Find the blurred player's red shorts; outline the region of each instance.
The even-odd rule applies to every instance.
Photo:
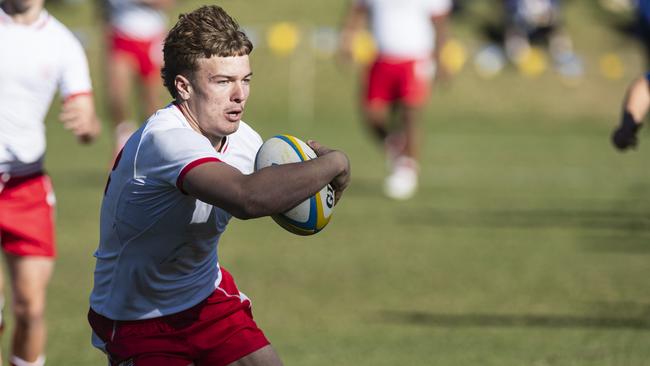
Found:
[[[429,95],[431,81],[434,71],[432,61],[428,59],[422,60],[408,60],[400,59],[384,56],[380,56],[371,66],[368,74],[366,96],[366,105],[372,105],[377,103],[382,104],[387,104],[396,101],[400,101],[406,105],[413,106],[420,106],[425,103]]]
[[[171,315],[151,319],[131,321],[114,321],[96,313],[91,308],[88,315],[89,322],[94,332],[105,344],[105,348],[112,365],[125,364],[137,366],[186,366],[192,363],[196,365],[225,366],[269,344],[269,342],[253,320],[250,300],[240,293],[230,274],[222,268],[222,279],[219,286],[210,297],[190,309]]]
[[[0,179],[0,242],[4,251],[10,254],[20,256],[35,256],[52,257],[56,256],[55,243],[55,199],[50,179],[43,173],[37,173],[28,176],[11,178],[7,181]]]
[[[130,38],[116,31],[112,31],[109,35],[109,41],[111,58],[120,57],[127,57],[134,63],[141,77],[145,80],[153,82],[158,82],[160,77],[160,70],[163,58],[162,51],[164,33],[151,38],[142,40]]]

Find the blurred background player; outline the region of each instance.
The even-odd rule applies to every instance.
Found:
[[[373,134],[383,145],[387,155],[389,174],[385,180],[384,189],[387,196],[396,199],[407,199],[415,194],[418,183],[419,158],[422,133],[419,123],[419,115],[429,96],[430,84],[439,63],[439,50],[443,47],[447,32],[447,17],[452,8],[451,0],[353,0],[342,27],[340,48],[344,56],[350,58],[355,34],[368,22],[379,53],[368,71],[362,106],[365,122]],[[397,122],[391,125],[391,115],[394,111],[397,116]],[[439,74],[445,72],[438,67]]]
[[[92,142],[99,132],[100,124],[96,117],[86,56],[81,45],[69,30],[42,8],[45,0],[4,0],[0,5],[0,43],[4,50],[0,58],[0,239],[9,269],[13,298],[12,308],[15,319],[10,361],[14,366],[41,366],[45,361],[46,326],[44,316],[46,289],[53,271],[55,251],[54,195],[49,177],[44,173],[43,165],[46,143],[44,119],[57,88],[64,101],[59,119],[82,143]]]
[[[650,1],[644,0],[638,0],[634,2],[635,8],[637,35],[644,48],[646,61],[646,67],[650,67]]]
[[[152,114],[162,102],[162,84],[160,80],[160,73],[162,62],[162,43],[167,30],[168,23],[165,11],[173,6],[175,0],[103,0],[103,16],[105,20],[106,48],[108,54],[105,61],[108,104],[108,112],[114,128],[114,156],[118,153],[128,138],[138,128],[134,121],[139,121]],[[142,111],[134,111],[131,101],[135,95],[137,100],[141,100]]]
[[[106,187],[101,209],[99,246],[95,254],[94,284],[90,299],[89,321],[93,329],[93,344],[107,353],[111,365],[170,366],[206,365],[279,366],[282,362],[252,318],[251,300],[239,291],[232,277],[221,265],[217,250],[220,240],[232,216],[247,219],[285,212],[332,182],[337,200],[350,181],[350,165],[345,154],[311,142],[319,157],[305,162],[272,166],[254,172],[254,160],[263,140],[252,127],[241,120],[250,91],[251,73],[249,57],[253,45],[234,20],[221,8],[213,4],[182,15],[165,40],[163,80],[174,101],[150,117],[128,140],[117,158]]]
[[[505,17],[504,46],[507,57],[515,64],[519,65],[528,61],[531,56],[531,44],[541,43],[547,47],[555,68],[562,76],[575,80],[583,76],[582,62],[574,51],[573,42],[564,29],[561,17],[561,5],[560,0],[504,0]]]
[[[619,125],[614,131],[612,135],[612,142],[617,149],[622,151],[636,147],[638,142],[637,138],[637,134],[642,125],[643,121],[647,114],[650,107],[650,72],[635,79],[628,87],[623,102],[623,108],[621,120]]]

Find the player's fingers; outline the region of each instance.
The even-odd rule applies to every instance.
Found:
[[[343,191],[336,190],[335,193],[335,199],[334,203],[335,207],[336,205],[339,201],[341,198],[343,194]]]
[[[326,151],[322,151],[324,150],[324,146],[318,142],[314,140],[308,140],[307,143],[314,151],[315,152],[317,156],[321,156],[328,152]]]

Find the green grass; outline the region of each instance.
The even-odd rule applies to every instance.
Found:
[[[479,79],[469,65],[450,82],[437,89],[423,118],[425,144],[420,192],[411,202],[392,202],[380,194],[384,170],[382,157],[359,123],[356,105],[358,70],[335,65],[331,60],[315,60],[313,79],[300,80],[301,92],[313,94],[313,110],[290,101],[288,80],[296,63],[273,56],[260,44],[253,53],[254,85],[245,120],[253,124],[266,138],[276,133],[292,133],[340,148],[350,154],[354,177],[328,228],[312,238],[292,236],[268,219],[232,222],[220,245],[220,260],[234,275],[241,289],[254,299],[254,314],[287,365],[537,365],[585,365],[622,366],[645,365],[650,357],[650,295],[647,282],[650,271],[650,176],[648,172],[650,137],[642,129],[640,150],[622,155],[611,148],[607,137],[617,120],[625,83],[643,71],[641,55],[635,44],[608,29],[590,0],[573,0],[566,11],[577,47],[586,57],[587,77],[579,87],[566,87],[551,70],[538,79],[524,79],[510,69],[492,81]],[[58,124],[54,110],[48,119],[48,169],[54,179],[58,200],[59,259],[49,295],[50,338],[47,352],[50,365],[104,365],[104,356],[90,346],[86,314],[98,234],[98,214],[111,145],[107,134],[93,147],[80,147]],[[243,23],[262,28],[278,20],[292,20],[304,25],[338,25],[345,1],[299,5],[295,2],[223,1],[223,5]],[[102,98],[98,37],[89,3],[74,6],[54,5],[51,12],[87,34],[98,97]],[[462,42],[478,48],[476,29],[489,10],[480,5],[454,25]],[[609,81],[598,74],[598,56],[616,50],[626,62],[624,79]],[[192,9],[195,3],[186,2],[181,9]]]

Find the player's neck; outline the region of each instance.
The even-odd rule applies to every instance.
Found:
[[[175,104],[179,109],[192,129],[199,133],[207,138],[215,149],[219,150],[221,146],[223,140],[223,136],[213,136],[204,131],[201,127],[195,115],[189,107],[187,102],[185,101],[180,103],[175,101]]]
[[[5,1],[0,5],[5,13],[10,16],[13,21],[18,24],[26,25],[30,25],[37,21],[40,15],[43,8],[39,6],[32,6],[26,9],[20,9],[15,6],[10,3],[12,2]]]

